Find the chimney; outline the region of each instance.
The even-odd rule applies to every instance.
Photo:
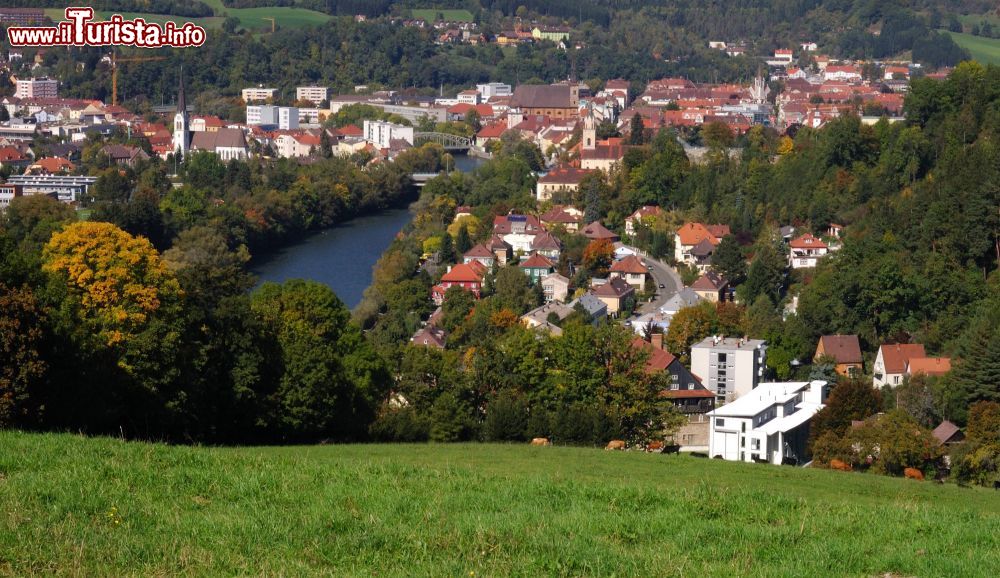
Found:
[[[651,336],[651,342],[654,348],[659,350],[663,350],[663,341],[664,335],[661,333],[653,333]]]

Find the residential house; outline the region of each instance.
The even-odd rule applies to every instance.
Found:
[[[880,388],[887,385],[895,387],[902,383],[907,372],[908,363],[911,358],[926,358],[925,347],[921,344],[882,344],[879,349],[873,365],[873,385]]]
[[[555,205],[548,211],[543,214],[539,217],[540,223],[548,230],[561,226],[568,232],[573,233],[577,232],[583,220],[583,212],[576,208],[570,205]]]
[[[815,267],[820,259],[828,253],[828,247],[824,242],[810,234],[806,233],[795,239],[791,240],[789,244],[790,250],[790,266],[794,269]]]
[[[670,401],[675,408],[686,416],[687,420],[672,436],[672,442],[680,446],[679,450],[684,452],[695,451],[707,452],[709,448],[709,421],[706,414],[715,408],[715,394],[705,388],[697,378],[673,355],[663,348],[664,333],[653,333],[650,337],[650,343],[636,337],[632,342],[633,347],[642,348],[649,352],[649,358],[646,365],[646,371],[650,373],[667,372],[670,376],[670,387],[660,392],[660,396]]]
[[[661,311],[671,317],[679,311],[680,309],[693,306],[704,300],[701,296],[691,288],[685,287],[668,299],[660,308]]]
[[[489,124],[485,124],[475,136],[475,143],[477,147],[484,148],[490,143],[494,141],[499,140],[508,127],[507,120],[502,120]]]
[[[544,230],[537,218],[532,215],[525,215],[510,214],[502,216],[495,216],[493,233],[502,237],[504,241],[510,245],[515,252],[527,253],[531,251],[535,236],[543,232]]]
[[[586,313],[592,324],[597,325],[608,318],[608,308],[606,303],[592,293],[587,293],[567,304],[575,309],[580,308]]]
[[[42,175],[42,174],[51,175],[63,175],[68,174],[74,171],[76,167],[73,163],[66,159],[58,157],[48,157],[37,160],[27,167],[25,174]]]
[[[554,301],[565,302],[567,297],[570,280],[564,276],[558,273],[552,273],[540,279],[541,281],[546,303]]]
[[[556,301],[545,304],[532,310],[521,316],[520,320],[528,329],[541,329],[553,335],[561,335],[562,331],[560,327],[549,318],[553,316],[559,323],[575,311],[572,307]]]
[[[636,335],[644,335],[651,331],[658,331],[665,334],[669,329],[671,316],[661,310],[657,310],[649,313],[641,314],[632,321],[631,328]]]
[[[631,309],[635,302],[635,297],[636,293],[634,288],[621,278],[613,278],[595,288],[591,292],[607,305],[607,310],[609,315],[616,317],[622,312]]]
[[[554,263],[549,258],[537,253],[532,253],[527,259],[518,265],[528,277],[532,283],[540,282],[540,280],[554,271],[555,267]]]
[[[831,223],[828,227],[826,232],[826,236],[836,238],[840,238],[843,232],[844,226],[836,223]]]
[[[107,156],[111,162],[117,165],[125,165],[133,167],[141,160],[147,160],[151,157],[140,148],[116,144],[105,145],[100,151],[100,154]]]
[[[863,360],[858,335],[826,335],[820,337],[814,357],[814,362],[822,357],[830,357],[834,359],[836,364],[836,372],[841,375],[852,376],[860,374],[863,370]]]
[[[463,263],[466,264],[476,261],[488,268],[490,268],[496,263],[496,255],[483,244],[478,244],[472,248],[463,255]]]
[[[482,286],[483,278],[487,270],[481,263],[472,262],[468,264],[458,264],[451,267],[442,277],[440,283],[432,288],[432,298],[437,305],[442,305],[446,291],[453,286],[458,286],[470,292],[478,299]]]
[[[533,28],[531,33],[533,38],[549,40],[556,42],[564,41],[569,39],[571,29],[564,26],[548,26],[540,25]]]
[[[713,271],[709,270],[702,274],[690,287],[697,295],[706,300],[712,302],[721,302],[726,301],[729,291],[729,282]]]
[[[807,447],[810,421],[824,406],[828,393],[828,384],[824,381],[810,382],[762,383],[754,390],[734,401],[707,413],[710,420],[710,434],[709,455],[731,461],[755,462],[765,462],[777,465],[786,464],[801,464],[808,460]]]
[[[610,267],[610,278],[620,278],[624,280],[638,291],[643,291],[648,273],[647,268],[638,257],[631,255],[621,260],[614,262]]]
[[[923,358],[914,358],[910,359],[907,367],[907,373],[909,376],[920,374],[931,376],[940,376],[948,373],[951,369],[951,359],[943,357],[925,357]]]
[[[674,257],[676,262],[697,265],[699,260],[705,261],[704,254],[707,249],[709,257],[723,237],[731,233],[728,225],[705,225],[701,223],[692,222],[684,224],[675,234],[675,253]],[[691,252],[700,245],[696,256]]]
[[[556,263],[559,259],[561,254],[562,244],[557,237],[546,231],[537,234],[532,242],[532,252],[542,255]]]
[[[497,264],[504,265],[508,263],[513,258],[513,250],[510,244],[503,240],[503,238],[498,235],[494,235],[485,245],[487,249],[491,251],[495,255]]]
[[[571,193],[577,192],[581,183],[585,176],[593,171],[576,168],[569,166],[557,166],[546,174],[538,178],[536,186],[536,197],[538,201],[546,201],[551,199],[553,194],[558,192]]]
[[[649,206],[648,205],[639,208],[625,219],[625,234],[630,237],[634,236],[636,232],[636,225],[643,222],[647,224],[662,216],[663,212],[661,208],[657,206]]]
[[[440,349],[444,349],[446,343],[447,335],[444,330],[432,324],[429,324],[419,330],[412,336],[410,342],[415,345],[425,346]]]
[[[691,347],[691,371],[701,380],[705,387],[715,393],[720,403],[727,403],[746,395],[758,386],[765,370],[767,345],[765,340],[717,336],[710,336]]]
[[[580,233],[589,239],[594,240],[608,240],[614,243],[620,240],[619,236],[606,228],[598,220],[581,229]]]

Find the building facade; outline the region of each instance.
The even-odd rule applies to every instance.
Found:
[[[765,370],[767,346],[765,340],[711,336],[692,346],[691,353],[692,372],[701,379],[704,386],[715,393],[719,403],[729,403],[751,392],[760,383]]]
[[[21,99],[44,98],[58,98],[58,81],[54,79],[42,78],[37,79],[18,79],[16,82],[16,91],[14,96]]]

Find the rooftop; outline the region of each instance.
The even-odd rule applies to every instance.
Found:
[[[711,336],[692,346],[692,349],[697,348],[706,348],[718,350],[745,351],[758,349],[766,344],[766,340],[730,337]]]

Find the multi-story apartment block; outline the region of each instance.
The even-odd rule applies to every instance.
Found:
[[[692,346],[691,353],[691,371],[700,378],[704,386],[715,393],[720,403],[727,403],[747,394],[756,388],[764,374],[767,346],[765,340],[742,338],[729,338],[718,336],[711,336]]]
[[[14,96],[21,99],[28,98],[58,98],[58,81],[54,79],[42,78],[37,79],[20,79],[16,81],[16,91]]]
[[[265,101],[269,99],[273,99],[277,89],[273,88],[255,87],[257,88],[246,88],[242,90],[242,100],[247,103],[257,101]]]
[[[317,105],[324,101],[329,101],[330,91],[329,87],[314,86],[296,87],[296,100],[301,101],[309,101]]]

